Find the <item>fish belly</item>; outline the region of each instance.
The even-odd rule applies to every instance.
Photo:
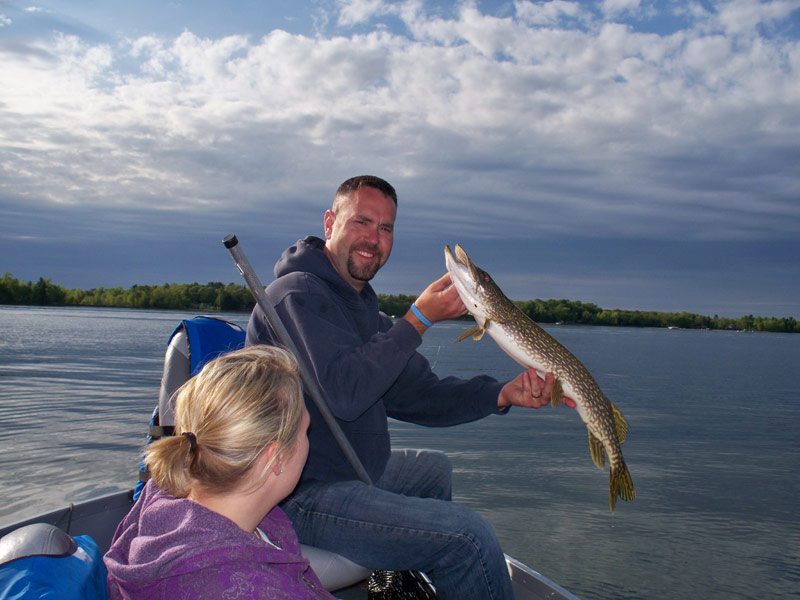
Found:
[[[501,349],[520,365],[525,368],[534,368],[542,379],[547,372],[553,372],[560,380],[564,394],[576,402],[576,409],[581,419],[588,428],[590,425],[589,416],[587,411],[586,404],[578,391],[572,384],[569,379],[559,375],[558,365],[548,365],[515,341],[502,327],[490,322],[486,331],[494,340]],[[484,326],[478,322],[479,327]]]

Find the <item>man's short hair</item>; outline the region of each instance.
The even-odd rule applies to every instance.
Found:
[[[348,179],[340,185],[336,192],[333,203],[333,209],[336,213],[337,204],[342,200],[348,197],[350,194],[363,187],[371,187],[381,192],[385,196],[393,201],[396,207],[398,201],[396,192],[392,185],[383,179],[376,176],[368,175],[362,175]]]

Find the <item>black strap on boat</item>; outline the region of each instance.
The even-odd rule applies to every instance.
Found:
[[[368,485],[373,484],[363,465],[332,414],[314,378],[311,374],[296,346],[271,303],[267,297],[262,284],[250,264],[239,244],[238,240],[235,235],[229,235],[224,238],[223,243],[230,253],[237,268],[245,280],[258,305],[263,311],[269,325],[280,342],[296,357],[305,391],[312,399],[343,453],[361,480]]]

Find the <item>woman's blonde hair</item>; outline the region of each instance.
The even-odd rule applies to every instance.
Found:
[[[186,497],[194,486],[216,493],[230,491],[237,487],[267,445],[276,443],[277,451],[273,461],[280,455],[292,450],[301,423],[304,406],[296,359],[285,350],[272,346],[256,345],[226,354],[206,364],[201,371],[179,389],[175,407],[175,435],[155,441],[146,448],[145,461],[157,486],[176,497]],[[261,476],[265,477],[273,462],[269,462]]]

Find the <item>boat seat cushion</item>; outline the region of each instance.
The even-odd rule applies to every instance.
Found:
[[[322,549],[301,544],[301,551],[304,557],[308,559],[313,570],[320,580],[326,590],[333,591],[353,585],[367,578],[370,574],[370,570],[363,567],[338,554]]]
[[[77,547],[73,539],[64,531],[53,525],[42,523],[35,523],[17,529],[0,538],[0,565],[21,558],[33,556],[64,556],[74,553]]]
[[[0,538],[0,598],[57,598],[61,600],[88,598],[103,600],[107,597],[107,571],[102,559],[102,554],[96,542],[89,535],[80,535],[73,538],[55,526],[50,524],[36,523],[19,528]]]

